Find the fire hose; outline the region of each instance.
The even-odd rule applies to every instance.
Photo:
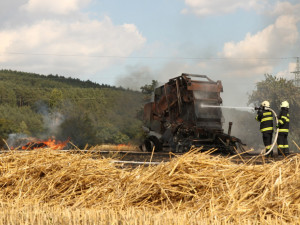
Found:
[[[267,152],[263,153],[263,151],[266,151],[266,148],[262,150],[260,154],[265,155],[271,154],[270,153],[273,149],[277,141],[279,129],[277,127],[274,140],[270,148]],[[276,124],[278,124],[278,119],[277,115],[274,110],[273,110],[269,107],[265,107],[265,109],[270,110],[273,114],[276,120]],[[255,110],[259,109],[260,108],[255,108]]]

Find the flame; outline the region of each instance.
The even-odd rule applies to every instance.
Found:
[[[129,144],[118,144],[117,147],[118,151],[119,150],[126,148],[130,148],[132,146]]]
[[[54,139],[50,138],[48,140],[40,141],[36,141],[28,142],[26,145],[22,146],[22,150],[26,150],[30,149],[31,150],[41,148],[50,148],[56,150],[60,150],[64,148],[67,144],[69,141],[70,140],[63,141],[65,142],[57,141],[53,138]]]

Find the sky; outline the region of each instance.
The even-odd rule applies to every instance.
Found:
[[[246,106],[249,94],[254,90],[256,82],[263,80],[266,73],[289,79],[293,78],[292,72],[296,67],[296,57],[300,57],[300,0],[288,0],[284,1],[268,0],[146,0],[19,0],[1,0],[0,5],[0,69],[7,69],[44,74],[54,74],[88,80],[101,84],[120,86],[136,90],[156,79],[162,84],[182,73],[203,74],[214,80],[221,80],[223,84],[223,105]]]

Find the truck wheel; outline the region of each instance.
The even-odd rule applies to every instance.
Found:
[[[240,154],[239,153],[239,149],[237,145],[237,142],[233,142],[235,143],[231,143],[228,147],[227,145],[227,151],[232,155]]]
[[[154,151],[157,152],[162,151],[162,145],[160,141],[159,141],[157,137],[153,136],[151,136],[147,138],[144,142],[142,147],[142,151],[147,152],[152,152],[153,148],[155,148]]]

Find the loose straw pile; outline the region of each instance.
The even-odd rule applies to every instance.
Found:
[[[262,165],[234,164],[228,158],[214,157],[207,154],[191,152],[160,165],[148,167],[140,167],[130,170],[121,169],[115,166],[110,159],[93,159],[87,154],[80,154],[63,153],[52,150],[39,150],[29,152],[19,153],[13,152],[0,155],[0,198],[2,204],[15,204],[22,205],[45,204],[53,206],[100,209],[104,207],[120,209],[125,209],[130,207],[147,208],[154,210],[189,210],[195,214],[203,212],[220,217],[233,218],[239,218],[243,217],[256,218],[270,217],[281,218],[286,221],[300,221],[300,156],[297,155],[282,161]]]

